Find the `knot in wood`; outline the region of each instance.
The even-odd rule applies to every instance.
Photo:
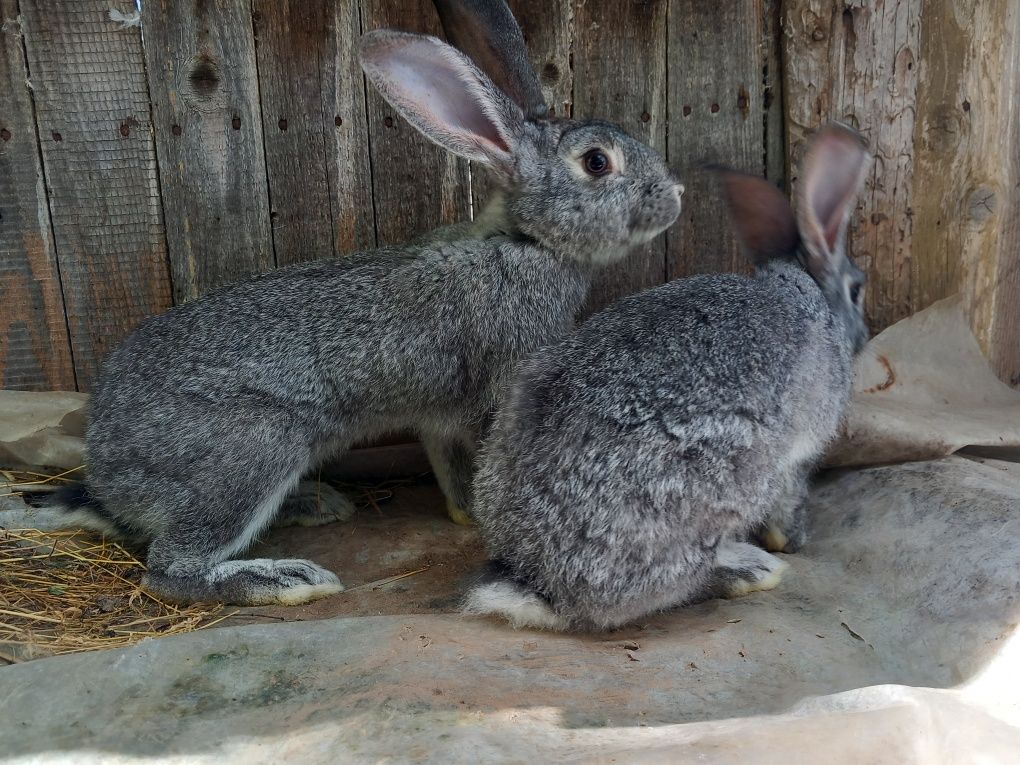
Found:
[[[213,111],[221,108],[225,101],[222,70],[216,59],[204,52],[191,57],[183,68],[178,87],[184,102],[189,106],[199,111]]]
[[[547,62],[543,68],[541,74],[541,79],[542,83],[548,86],[554,85],[559,81],[560,75],[560,71],[557,65],[553,62]]]
[[[971,221],[976,224],[982,224],[990,218],[995,215],[997,206],[997,197],[994,190],[986,186],[980,186],[971,192],[968,198],[968,208]]]

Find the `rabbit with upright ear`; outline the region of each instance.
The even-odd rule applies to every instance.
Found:
[[[437,0],[455,42],[489,70],[485,73],[460,51],[432,37],[382,30],[364,35],[359,54],[368,79],[407,121],[439,145],[495,174],[504,194],[471,225],[454,227],[409,245],[287,267],[220,290],[144,322],[107,360],[92,402],[87,437],[87,480],[83,489],[66,493],[55,503],[68,523],[80,523],[134,538],[148,545],[147,589],[172,602],[217,600],[249,605],[302,602],[343,589],[336,575],[306,560],[235,560],[270,523],[320,524],[351,513],[351,505],[340,493],[299,483],[309,469],[365,438],[404,427],[420,434],[454,514],[470,510],[474,451],[482,430],[518,359],[569,331],[597,270],[670,226],[680,213],[680,184],[657,153],[609,124],[547,118],[538,81],[528,62],[521,33],[503,0]]]
[[[725,187],[735,226],[756,265],[754,276],[704,275],[676,281],[624,299],[591,318],[568,337],[534,354],[522,367],[500,410],[479,459],[474,509],[492,559],[489,574],[467,593],[468,613],[501,615],[515,625],[562,630],[596,630],[616,627],[657,611],[712,596],[735,596],[777,585],[784,562],[762,549],[738,540],[766,524],[796,543],[803,532],[796,510],[803,499],[808,474],[837,430],[851,391],[852,360],[868,337],[862,309],[863,274],[846,257],[843,242],[849,214],[869,160],[857,135],[835,125],[819,132],[808,150],[797,217],[781,193],[763,179],[727,172]]]

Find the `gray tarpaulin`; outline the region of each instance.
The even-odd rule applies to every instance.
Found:
[[[810,495],[811,537],[776,590],[735,600],[706,602],[603,636],[570,636],[511,630],[501,623],[457,615],[458,577],[481,560],[475,532],[445,523],[437,492],[409,488],[405,504],[357,514],[350,524],[273,532],[258,554],[308,556],[338,571],[352,591],[297,609],[248,609],[250,624],[143,642],[129,649],[42,659],[0,669],[0,756],[8,761],[57,763],[242,762],[460,762],[985,763],[1016,762],[1020,751],[1020,464],[984,455],[827,471]],[[1018,394],[990,379],[951,301],[886,331],[871,346],[850,422],[849,453],[892,459],[887,443],[910,444],[910,421],[916,422],[926,457],[974,444],[1017,443]],[[377,589],[358,585],[427,565],[429,571]]]
[[[1020,392],[999,381],[984,359],[964,317],[960,301],[952,297],[890,327],[872,340],[858,362],[852,405],[844,437],[829,456],[829,465],[867,465],[944,456],[967,446],[1004,448],[1020,446]]]

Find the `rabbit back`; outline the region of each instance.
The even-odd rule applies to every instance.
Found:
[[[295,265],[218,291],[144,322],[108,359],[92,402],[88,431],[89,479],[98,495],[131,508],[141,501],[121,477],[137,474],[140,455],[154,455],[150,468],[163,473],[219,471],[241,457],[225,437],[236,422],[262,419],[312,449],[330,451],[337,432],[371,435],[397,425],[424,430],[441,430],[484,419],[518,357],[566,333],[587,292],[588,274],[571,261],[559,260],[525,244],[500,238],[442,243],[420,249],[386,249],[335,260]]]

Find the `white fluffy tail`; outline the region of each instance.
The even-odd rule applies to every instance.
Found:
[[[507,619],[514,628],[531,627],[558,631],[567,630],[568,624],[564,619],[555,613],[548,603],[536,593],[508,580],[497,580],[475,586],[468,592],[463,609],[465,613],[475,615],[496,615]]]

